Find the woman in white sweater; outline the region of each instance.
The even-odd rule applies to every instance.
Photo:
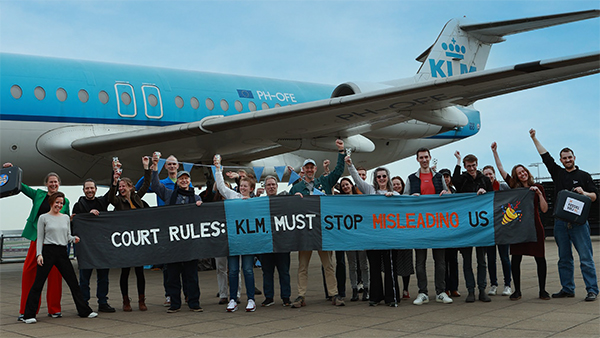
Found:
[[[93,312],[83,297],[72,265],[69,259],[66,247],[68,243],[78,243],[80,239],[76,236],[72,236],[70,230],[70,217],[59,212],[63,207],[65,199],[65,195],[61,192],[57,192],[49,196],[48,201],[51,207],[49,212],[44,214],[39,217],[37,227],[37,268],[36,277],[27,299],[24,316],[24,322],[28,324],[36,322],[36,314],[42,290],[51,269],[56,266],[59,271],[70,288],[79,316],[92,318],[97,317],[97,313]]]
[[[396,250],[367,250],[367,255],[369,262],[370,288],[369,292],[370,306],[377,306],[383,300],[387,306],[397,307],[401,298],[399,292],[398,277],[395,268],[395,264]],[[375,194],[389,196],[399,195],[393,188],[389,171],[383,167],[375,169],[372,185],[362,179],[353,165],[349,155],[345,159],[349,171],[358,189],[364,194]],[[383,262],[384,280],[381,275],[382,267]]]
[[[229,275],[228,273],[230,292],[230,300],[226,309],[229,313],[238,310],[237,302],[237,298],[239,283],[239,274],[240,258],[241,256],[242,267],[248,300],[246,308],[246,312],[252,312],[256,310],[256,306],[254,298],[255,294],[255,283],[253,270],[254,264],[254,255],[228,256]],[[227,187],[225,184],[222,173],[220,156],[215,155],[213,162],[216,168],[215,173],[215,180],[219,193],[226,199],[246,199],[250,198],[250,194],[254,191],[255,183],[253,179],[249,177],[244,177],[240,179],[239,188],[239,193]]]

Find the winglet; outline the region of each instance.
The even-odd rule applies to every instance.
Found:
[[[482,70],[484,70],[492,44],[505,41],[504,36],[591,18],[600,17],[600,9],[583,11],[510,20],[476,24],[468,24],[459,19],[450,20],[445,26],[433,45],[417,57],[417,61],[424,63],[417,72],[416,81],[418,82],[449,77]]]

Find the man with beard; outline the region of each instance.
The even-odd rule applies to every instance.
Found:
[[[97,189],[96,182],[90,178],[84,182],[83,186],[84,196],[81,196],[78,201],[74,206],[72,216],[75,216],[76,214],[91,213],[98,216],[100,212],[107,212],[108,203],[108,194],[98,198],[96,197]],[[116,310],[108,304],[109,276],[109,269],[96,269],[97,277],[97,288],[96,295],[98,299],[98,312],[115,312]],[[80,279],[79,284],[85,301],[89,303],[90,297],[90,279],[93,269],[80,269],[79,272]]]
[[[555,217],[554,230],[554,237],[558,247],[559,255],[558,267],[560,280],[562,288],[559,292],[552,294],[552,298],[574,297],[575,290],[574,275],[574,266],[572,250],[573,245],[577,251],[580,259],[580,266],[583,279],[586,286],[587,294],[585,301],[595,301],[599,292],[595,265],[588,221],[583,224],[572,224]],[[569,190],[588,197],[594,202],[597,197],[598,192],[589,173],[581,170],[575,165],[575,157],[573,151],[568,148],[563,148],[560,152],[560,160],[564,168],[560,167],[536,137],[536,130],[530,129],[530,136],[550,174],[555,186],[555,194],[554,198],[556,202],[556,194],[562,190]]]

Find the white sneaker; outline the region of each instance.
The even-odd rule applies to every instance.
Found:
[[[425,303],[428,303],[429,301],[428,295],[427,295],[423,293],[419,293],[415,300],[413,302],[414,305],[421,305]]]
[[[98,317],[98,313],[94,312],[91,312],[88,316],[88,318],[94,318]]]
[[[171,303],[171,298],[170,296],[166,296],[165,301],[163,304],[164,307],[170,307]]]
[[[453,303],[453,299],[448,296],[444,291],[436,296],[436,302],[447,304]]]
[[[492,285],[490,288],[489,292],[488,290],[488,295],[496,295],[497,293],[497,289],[498,287],[496,285]]]
[[[512,294],[512,290],[510,286],[505,286],[504,289],[503,293],[502,291],[502,296],[510,296]]]
[[[256,305],[254,300],[253,299],[249,299],[246,308],[246,312],[254,312],[256,309]]]
[[[29,319],[24,319],[23,322],[27,324],[37,323],[35,322],[37,322],[36,318],[27,318]]]
[[[228,304],[226,310],[228,312],[233,312],[237,310],[238,309],[238,305],[236,301],[236,300],[231,299]]]

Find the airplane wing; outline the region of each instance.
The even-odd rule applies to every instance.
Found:
[[[157,143],[186,146],[193,144],[201,145],[201,139],[212,142],[219,140],[217,145],[207,146],[207,155],[217,152],[227,154],[227,148],[244,149],[244,160],[250,160],[283,152],[282,145],[290,149],[291,140],[327,137],[349,137],[408,120],[417,120],[450,128],[462,126],[467,123],[463,115],[439,110],[454,105],[468,106],[478,100],[557,82],[598,73],[600,69],[600,52],[575,56],[524,63],[504,68],[487,70],[423,82],[289,106],[228,116],[214,116],[195,122],[165,127],[145,129],[81,138],[71,143],[71,147],[82,152],[95,155],[135,147],[155,147]],[[303,148],[298,143],[296,148]]]

